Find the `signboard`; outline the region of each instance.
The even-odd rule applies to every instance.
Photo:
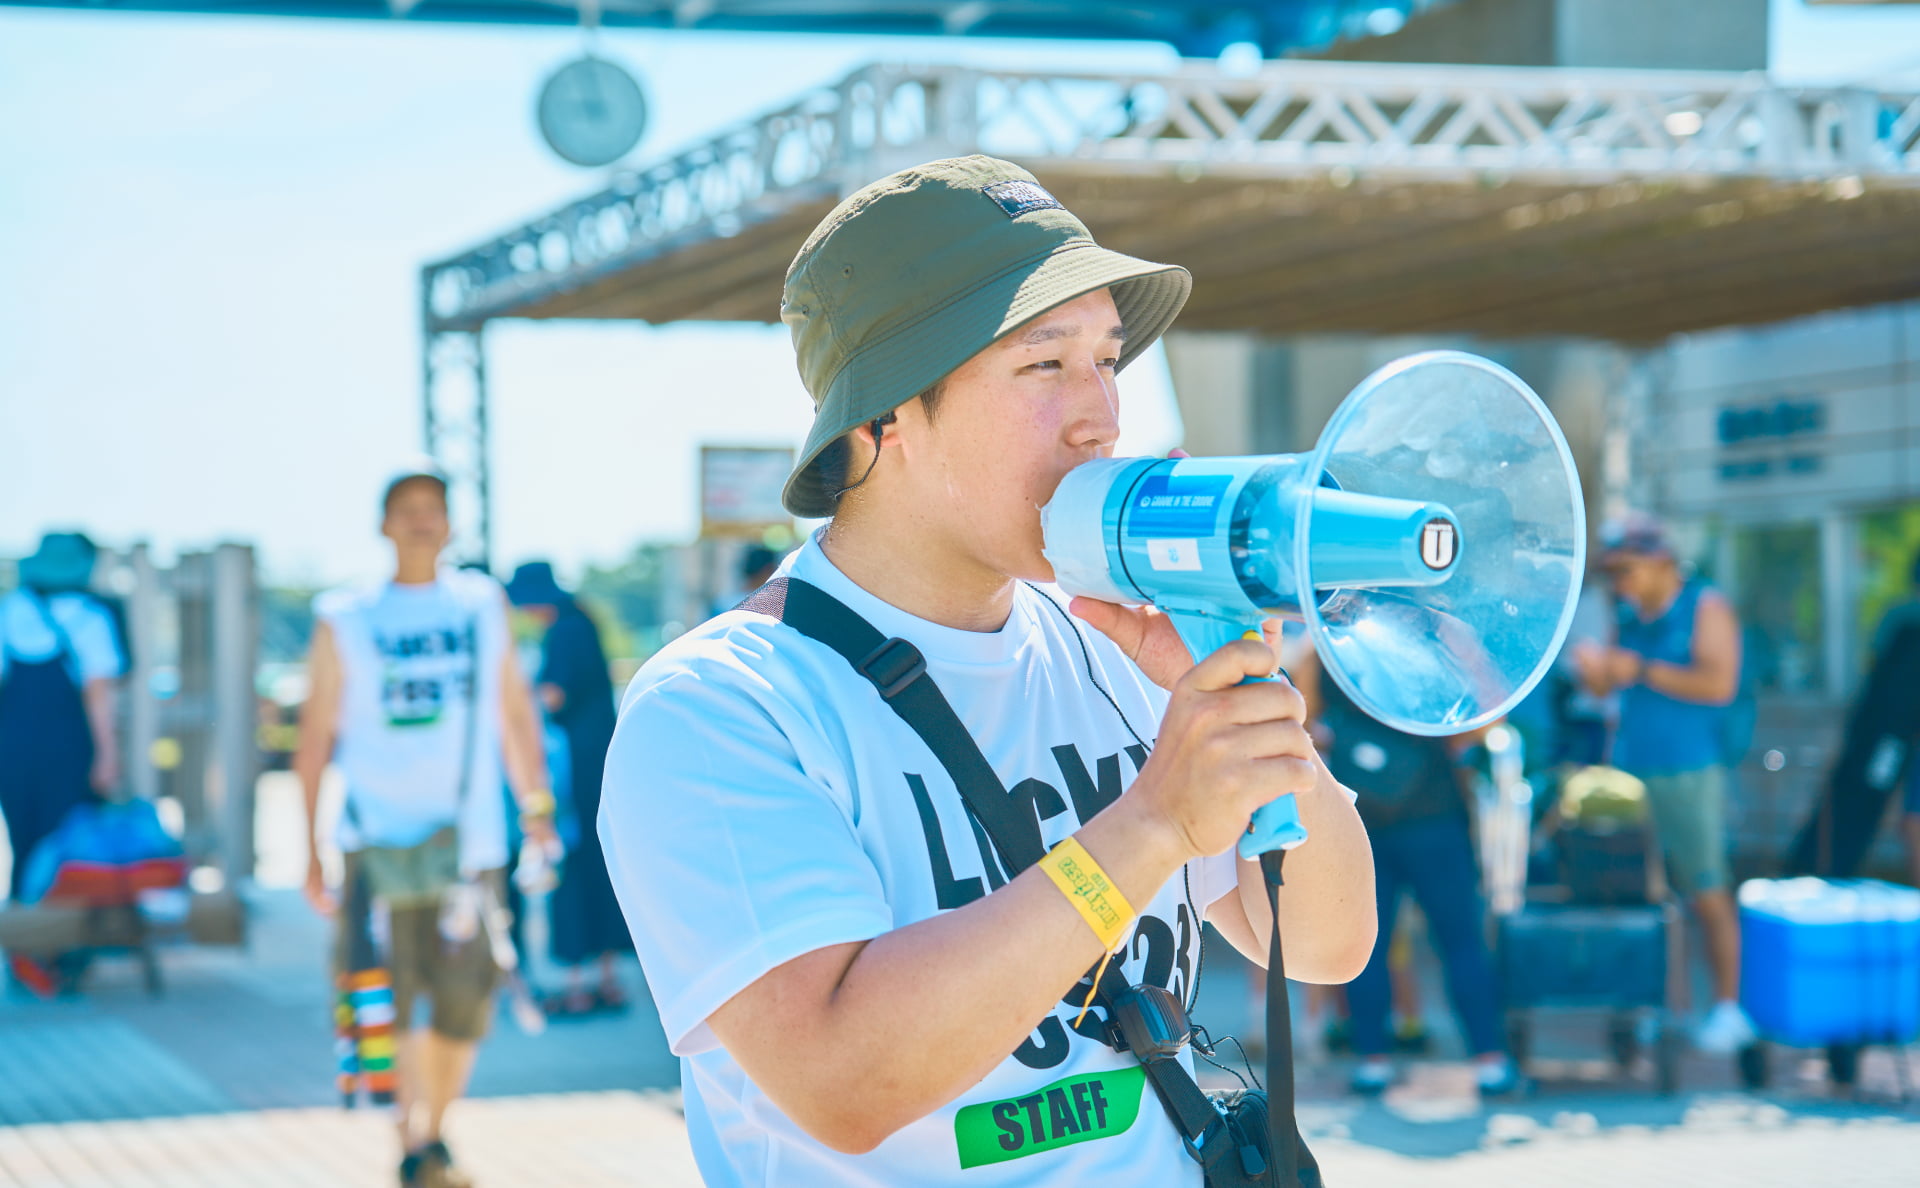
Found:
[[[789,447],[702,446],[700,456],[700,501],[703,536],[758,536],[773,526],[790,526],[793,521],[780,502],[781,491],[794,463],[795,451]]]
[[[1827,427],[1827,406],[1822,398],[1811,396],[1782,399],[1768,404],[1720,407],[1715,425],[1720,448],[1719,477],[1724,481],[1748,481],[1780,474],[1810,474],[1822,469],[1821,439]]]

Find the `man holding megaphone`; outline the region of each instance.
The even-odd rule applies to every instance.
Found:
[[[689,1133],[704,1177],[715,1185],[1238,1184],[1265,1170],[1192,1091],[1183,1015],[1198,982],[1203,921],[1259,962],[1273,918],[1260,866],[1233,853],[1256,810],[1290,794],[1310,840],[1292,851],[1277,905],[1292,978],[1343,983],[1365,966],[1376,931],[1370,851],[1350,795],[1333,780],[1306,736],[1300,694],[1275,671],[1274,639],[1246,638],[1194,657],[1163,615],[1055,591],[1038,513],[1069,469],[1111,453],[1118,432],[1116,374],[1167,329],[1189,292],[1186,271],[1111,253],[1023,169],[973,156],[888,176],[844,201],[811,236],[789,270],[782,306],[817,420],[784,498],[793,514],[829,520],[747,603],[678,639],[647,663],[628,690],[608,762],[600,828],[611,872],[683,1077]]]

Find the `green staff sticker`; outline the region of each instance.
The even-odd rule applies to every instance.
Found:
[[[1023,1097],[966,1105],[955,1114],[955,1134],[961,1168],[965,1169],[999,1163],[1084,1142],[1113,1137],[1131,1128],[1138,1116],[1145,1083],[1144,1068],[1136,1067],[1061,1079]]]

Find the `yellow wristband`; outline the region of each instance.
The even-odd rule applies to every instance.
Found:
[[[1119,945],[1135,916],[1134,910],[1106,873],[1077,840],[1069,837],[1053,848],[1038,864],[1084,918],[1106,949],[1110,951]]]
[[[519,804],[521,815],[527,817],[542,817],[552,815],[557,807],[557,802],[551,792],[544,790],[538,790],[528,794]]]

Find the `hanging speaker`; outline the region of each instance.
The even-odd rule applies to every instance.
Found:
[[[1323,668],[1366,713],[1400,730],[1421,735],[1457,735],[1510,711],[1545,674],[1567,633],[1585,565],[1585,521],[1578,476],[1564,438],[1542,402],[1516,375],[1485,359],[1453,350],[1413,355],[1375,371],[1344,400],[1309,454],[1175,459],[1100,459],[1070,471],[1042,512],[1045,552],[1061,588],[1072,594],[1163,609],[1198,660],[1276,616],[1304,623]],[[1290,796],[1261,809],[1240,848],[1248,858],[1304,839]]]

